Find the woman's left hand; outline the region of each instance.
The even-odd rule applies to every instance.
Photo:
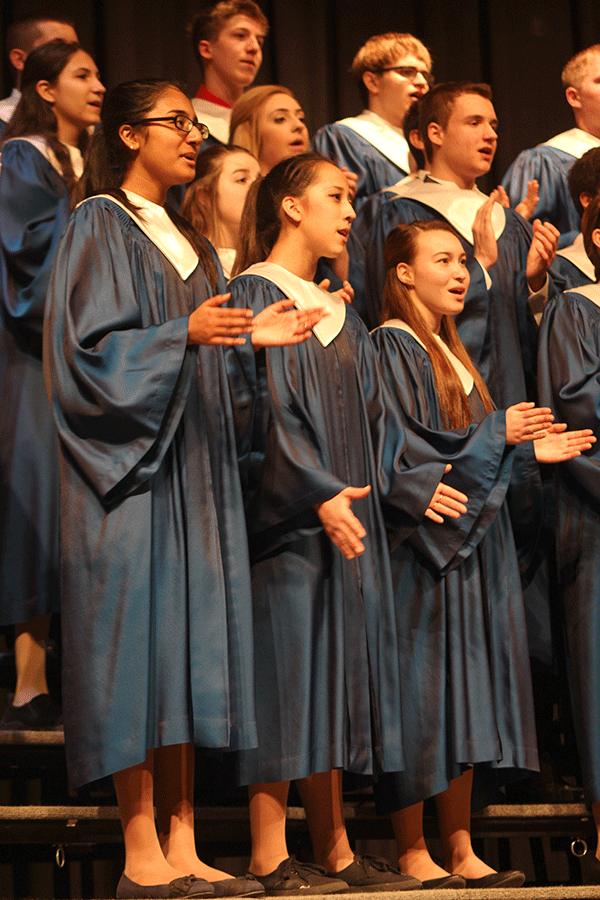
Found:
[[[566,423],[557,423],[552,425],[547,434],[542,438],[533,441],[533,446],[537,461],[543,463],[553,463],[562,462],[577,457],[584,451],[590,449],[596,440],[591,429],[586,429],[568,432]]]
[[[304,342],[310,337],[312,329],[327,313],[324,307],[320,307],[308,310],[300,310],[295,308],[292,301],[288,299],[283,299],[268,306],[253,317],[252,343],[255,350],[270,346],[280,346]]]
[[[443,523],[445,516],[453,518],[458,518],[467,511],[466,503],[468,502],[468,497],[463,493],[440,481],[428,506],[425,512],[425,516],[437,523]],[[452,466],[447,464],[444,475],[451,470]]]

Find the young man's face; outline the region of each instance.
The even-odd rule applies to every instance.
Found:
[[[593,54],[588,61],[586,71],[579,88],[570,88],[566,91],[568,101],[575,111],[579,125],[585,130],[600,137],[600,54]]]
[[[489,172],[497,146],[497,118],[491,101],[477,94],[463,94],[457,98],[445,128],[432,123],[429,127],[429,136],[433,146],[433,156],[432,175],[435,170],[439,177],[454,181],[462,187],[472,187],[476,178]]]
[[[237,14],[228,19],[215,41],[200,41],[199,51],[207,66],[211,66],[215,73],[222,82],[242,89],[248,87],[254,80],[262,61],[262,48],[265,37],[264,29],[260,23],[242,14]]]
[[[365,84],[369,92],[370,104],[384,119],[397,127],[402,127],[407,111],[413,102],[429,90],[427,77],[430,73],[430,66],[418,57],[412,54],[405,54],[398,57],[395,61],[385,68],[389,70],[381,73],[366,73]],[[407,70],[404,74],[401,69]]]

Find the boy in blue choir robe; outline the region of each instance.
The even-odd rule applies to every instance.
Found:
[[[332,160],[341,168],[346,168],[358,176],[356,195],[352,201],[357,212],[369,197],[383,188],[396,182],[417,168],[403,132],[403,125],[406,114],[413,103],[428,90],[431,82],[431,58],[428,50],[419,40],[408,34],[388,33],[371,37],[355,56],[350,70],[357,82],[366,108],[358,116],[345,118],[321,128],[315,135],[312,142],[313,148]]]
[[[573,111],[576,127],[553,137],[544,143],[520,153],[506,173],[502,182],[513,207],[520,201],[530,180],[535,179],[539,182],[539,200],[533,215],[553,224],[561,233],[561,247],[570,244],[580,230],[581,214],[569,193],[568,174],[575,161],[591,148],[600,146],[600,87],[597,82],[600,74],[600,43],[579,52],[565,66],[561,75],[566,98]]]
[[[450,83],[437,86],[421,100],[420,130],[430,171],[390,189],[372,227],[365,258],[367,306],[372,327],[379,323],[385,276],[383,248],[387,235],[397,224],[422,219],[444,219],[454,226],[465,249],[471,280],[464,311],[457,319],[460,337],[485,381],[496,404],[503,408],[535,396],[535,322],[532,317],[546,302],[548,294],[556,289],[552,280],[547,278],[547,270],[554,257],[558,235],[555,229],[536,220],[533,227],[514,211],[493,202],[491,224],[497,244],[497,259],[487,256],[485,238],[475,247],[474,219],[487,199],[476,186],[476,179],[490,170],[497,143],[497,123],[489,86],[466,83]]]

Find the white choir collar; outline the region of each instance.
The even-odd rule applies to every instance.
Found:
[[[120,201],[112,195],[100,194],[83,201],[91,200],[95,197],[102,197],[110,200],[124,210],[170,262],[184,281],[189,277],[196,268],[198,263],[198,256],[186,237],[182,234],[170,218],[164,207],[154,203],[130,191],[124,191],[129,201],[138,208],[135,212],[129,209]]]
[[[64,174],[60,164],[55,154],[50,148],[46,140],[42,137],[26,136],[9,139],[8,144],[13,140],[22,140],[31,144],[45,157],[62,179],[64,179]],[[80,178],[83,171],[83,160],[81,152],[78,148],[67,144],[63,144],[69,153],[74,173],[77,179]]]
[[[600,139],[589,133],[579,128],[573,128],[551,138],[540,146],[548,146],[562,151],[578,159],[588,150],[600,146]]]
[[[581,233],[576,240],[570,245],[558,251],[557,255],[569,261],[594,283],[596,278],[594,266],[586,253]]]
[[[343,119],[336,123],[344,125],[360,135],[392,162],[405,172],[410,172],[410,148],[404,136],[402,129],[392,125],[376,113],[370,110],[364,110],[360,115]]]
[[[264,278],[279,287],[294,304],[298,309],[304,310],[319,307],[325,307],[328,313],[323,319],[314,326],[312,330],[317,338],[324,347],[328,346],[342,330],[346,316],[346,304],[341,298],[324,290],[313,282],[305,280],[274,263],[268,262],[261,262],[248,267],[241,275],[256,275]]]
[[[459,187],[453,182],[436,180],[427,172],[422,170],[413,178],[406,178],[386,190],[398,197],[414,200],[438,212],[472,245],[473,241],[472,225],[478,210],[488,198],[475,186],[469,189]],[[504,231],[506,220],[504,208],[495,201],[492,213],[492,224],[497,241]]]
[[[446,356],[459,378],[467,396],[471,393],[474,383],[473,377],[463,364],[452,352],[447,345],[439,335],[433,334],[434,338]],[[408,324],[399,319],[391,319],[382,324],[382,328],[388,327],[400,329],[410,334],[427,353],[427,350],[423,342]]]
[[[575,293],[583,295],[597,306],[600,307],[600,284],[595,283],[570,289],[564,293]]]

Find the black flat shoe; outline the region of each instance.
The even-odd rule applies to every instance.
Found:
[[[467,888],[476,888],[480,889],[491,888],[495,888],[518,887],[522,886],[525,880],[525,874],[517,869],[508,871],[492,873],[477,879],[465,879]]]
[[[253,877],[249,876],[239,876],[212,882],[210,882],[214,890],[214,897],[252,897],[264,895],[265,891],[263,885]]]
[[[169,883],[153,885],[140,885],[130,879],[123,873],[116,889],[116,900],[169,900],[169,898],[209,898],[214,896],[213,885],[202,879],[197,879],[194,875],[185,876],[175,879]]]
[[[0,730],[30,730],[34,731],[45,730],[57,730],[62,728],[62,715],[59,708],[49,694],[39,694],[26,704],[19,706],[9,705],[5,710],[0,723]]]
[[[348,885],[347,891],[353,893],[391,891],[421,889],[421,883],[418,879],[401,873],[398,869],[393,867],[385,860],[371,856],[361,856],[355,855],[354,862],[339,872],[327,872],[328,877],[340,879]]]
[[[422,883],[422,888],[426,890],[441,889],[454,889],[456,890],[465,888],[467,881],[465,878],[459,875],[449,874],[449,875],[438,878],[424,880]]]

